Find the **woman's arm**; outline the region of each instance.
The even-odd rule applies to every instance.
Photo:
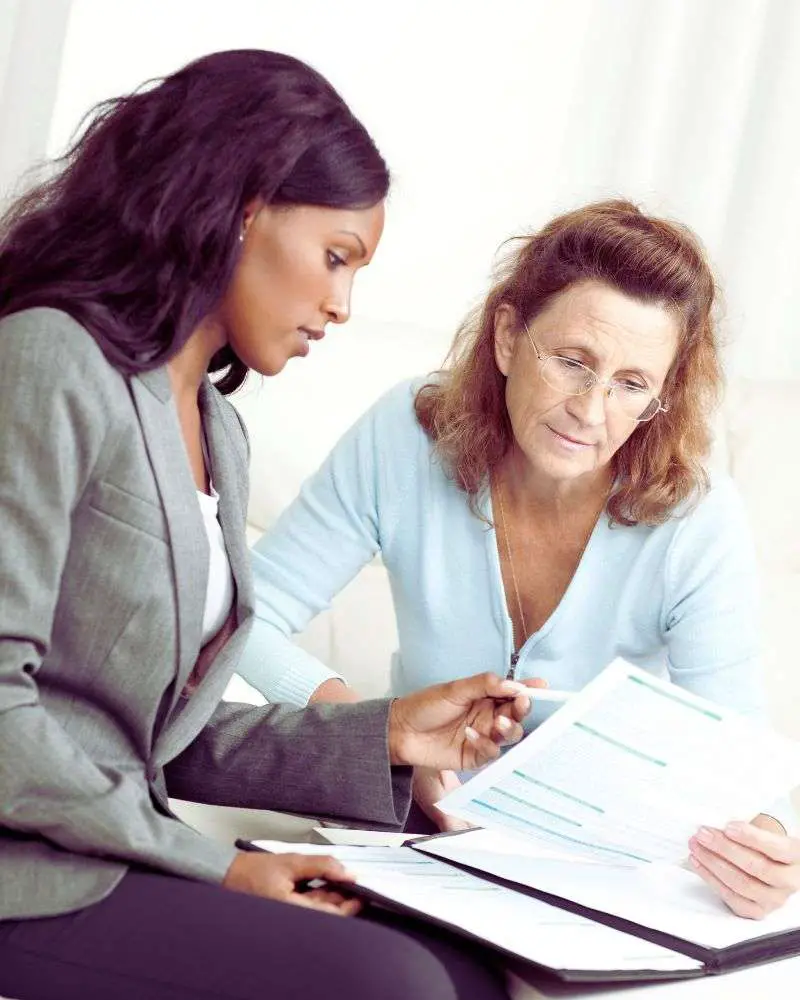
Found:
[[[255,582],[256,605],[254,626],[237,671],[270,701],[304,705],[310,700],[352,700],[342,677],[293,642],[291,636],[303,631],[315,616],[326,609],[346,584],[384,547],[398,517],[406,484],[414,473],[415,451],[420,431],[415,426],[411,385],[405,382],[385,395],[343,436],[318,471],[303,486],[299,495],[273,526],[253,547],[252,560]]]
[[[724,479],[676,534],[667,564],[665,626],[672,679],[702,696],[752,715],[765,715],[760,658],[758,594],[758,570],[749,524],[742,504],[731,482]],[[700,830],[690,843],[690,858],[697,873],[741,916],[758,917],[781,905],[800,885],[800,839],[786,835],[796,824],[796,816],[788,799],[773,803],[750,823],[733,823],[728,831]]]
[[[731,480],[722,478],[697,508],[679,523],[665,562],[664,597],[662,627],[667,647],[670,676],[673,681],[701,696],[749,714],[764,714],[764,702],[760,657],[761,651],[758,570],[750,526],[741,500]]]

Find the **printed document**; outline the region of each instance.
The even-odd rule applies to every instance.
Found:
[[[614,865],[679,864],[687,857],[687,842],[701,824],[719,827],[734,819],[749,820],[800,782],[800,746],[746,717],[694,695],[621,660],[617,660],[517,746],[436,804],[442,811],[484,827],[521,835],[528,842],[567,853],[571,856]]]

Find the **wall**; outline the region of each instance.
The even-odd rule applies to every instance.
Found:
[[[61,56],[71,4],[69,0],[0,0],[0,206],[12,196],[23,172],[44,159],[60,71]]]

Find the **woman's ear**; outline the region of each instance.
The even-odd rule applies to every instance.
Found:
[[[260,198],[255,198],[248,202],[244,207],[242,214],[242,220],[240,234],[240,240],[242,240],[250,227],[258,216],[266,207],[264,201]]]
[[[497,307],[494,317],[494,350],[497,367],[504,376],[508,376],[511,366],[519,332],[516,328],[518,323],[515,309],[507,303],[502,303]]]

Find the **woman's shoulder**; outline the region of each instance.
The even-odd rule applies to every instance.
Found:
[[[676,547],[694,549],[698,553],[711,544],[722,543],[734,535],[750,534],[747,513],[741,496],[732,478],[726,473],[717,472],[708,475],[706,487],[693,496],[680,503],[664,521],[654,525],[638,524],[633,529],[643,544],[664,546],[665,551]]]
[[[0,330],[4,336],[17,337],[24,337],[29,345],[40,343],[57,348],[59,342],[65,344],[73,351],[88,355],[99,350],[95,340],[87,330],[67,312],[56,308],[40,306],[15,312],[0,318]],[[54,340],[54,336],[58,336],[58,342]]]
[[[749,546],[751,542],[751,531],[748,514],[736,484],[727,473],[715,473],[709,476],[708,486],[700,498],[685,504],[661,529],[669,535],[671,548],[676,552],[683,552],[685,558],[702,559],[714,552],[742,546]]]
[[[745,517],[745,509],[741,495],[733,479],[729,474],[717,471],[708,475],[708,485],[700,497],[692,502],[688,502],[683,510],[678,512],[679,520],[685,520],[689,523],[700,524],[726,524],[733,521],[738,522]]]
[[[365,416],[382,440],[391,439],[397,442],[417,442],[428,439],[416,416],[415,401],[420,388],[431,380],[426,376],[416,376],[399,382],[381,395],[368,411]]]
[[[52,385],[66,382],[77,377],[87,380],[91,379],[94,388],[105,380],[117,384],[121,376],[106,360],[99,346],[88,330],[65,311],[49,307],[36,307],[11,314],[0,319],[0,356],[4,364],[15,367],[19,372],[30,371],[40,385]]]

